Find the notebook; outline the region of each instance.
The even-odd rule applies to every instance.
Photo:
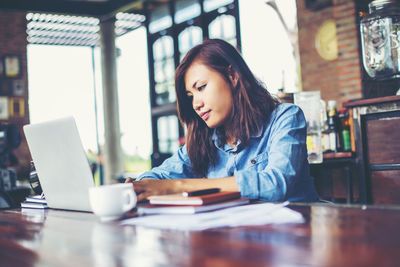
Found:
[[[140,215],[163,214],[193,214],[203,212],[216,210],[223,209],[236,206],[248,204],[250,202],[248,198],[240,198],[238,199],[230,200],[211,204],[198,206],[199,205],[182,205],[184,206],[176,205],[154,205],[150,204],[144,205],[139,205],[137,208],[137,213]]]
[[[240,198],[241,196],[240,192],[235,192],[221,191],[221,192],[203,195],[197,196],[183,196],[182,193],[178,194],[161,195],[157,195],[148,197],[150,204],[157,205],[203,205],[231,200]]]
[[[25,125],[23,129],[25,133],[31,155],[35,165],[40,183],[46,199],[47,205],[51,208],[82,211],[91,211],[88,192],[89,187],[95,186],[88,160],[84,151],[75,121],[73,117],[64,118],[36,124]]]

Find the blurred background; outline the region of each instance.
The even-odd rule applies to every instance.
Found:
[[[0,121],[0,133],[3,168],[16,177],[15,184],[27,182],[32,169],[31,158],[22,130],[23,125],[74,115],[97,184],[111,183],[129,176],[133,177],[159,164],[183,144],[185,131],[178,121],[174,88],[174,70],[189,49],[207,38],[220,38],[228,41],[240,51],[252,70],[271,92],[283,102],[293,102],[293,94],[315,90],[324,103],[319,128],[320,140],[328,130],[328,102],[331,109],[343,112],[342,121],[349,121],[350,108],[345,103],[362,99],[394,96],[399,88],[399,71],[395,65],[392,72],[380,75],[375,64],[373,77],[366,64],[370,55],[363,41],[374,40],[366,45],[380,40],[384,43],[386,36],[367,21],[375,20],[375,9],[380,12],[380,18],[387,16],[397,18],[399,10],[395,1],[385,1],[371,10],[370,0],[135,0],[19,0],[2,0],[0,4]],[[320,141],[320,164],[329,162],[329,157],[345,157],[345,163],[357,162],[350,170],[354,175],[364,177],[360,169],[365,169],[367,161],[361,142],[358,146],[353,130],[351,137],[352,146],[323,147]],[[339,183],[318,184],[320,192],[330,198],[345,198],[349,187],[342,174]],[[394,43],[400,43],[398,28],[389,35]],[[358,198],[359,182],[355,179],[349,183],[355,187],[354,196]],[[370,40],[363,37],[369,29],[373,29]],[[397,55],[398,46],[393,46],[392,52]],[[364,32],[359,30],[361,24],[366,25]],[[10,188],[16,185],[8,181]],[[337,129],[336,136],[343,134]]]

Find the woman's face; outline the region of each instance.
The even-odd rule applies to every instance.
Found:
[[[230,84],[228,83],[220,73],[199,62],[194,61],[187,71],[184,78],[187,95],[192,97],[192,106],[195,111],[205,122],[209,128],[214,128],[225,125],[232,111],[233,101],[232,93]]]

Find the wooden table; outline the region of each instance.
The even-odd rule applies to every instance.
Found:
[[[55,210],[49,210],[45,212],[32,210],[25,211],[17,210],[0,211],[0,266],[149,266],[306,266],[399,266],[400,258],[400,208],[385,209],[371,206],[333,206],[319,204],[310,206],[304,205],[291,205],[290,207],[303,213],[307,223],[297,224],[269,225],[253,227],[226,228],[195,232],[170,231],[131,226],[121,226],[115,223],[100,223],[93,214]]]

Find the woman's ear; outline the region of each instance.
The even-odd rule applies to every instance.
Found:
[[[233,87],[236,87],[238,82],[239,76],[237,72],[233,70],[232,66],[230,65],[228,68],[229,77],[231,84],[232,82]]]

